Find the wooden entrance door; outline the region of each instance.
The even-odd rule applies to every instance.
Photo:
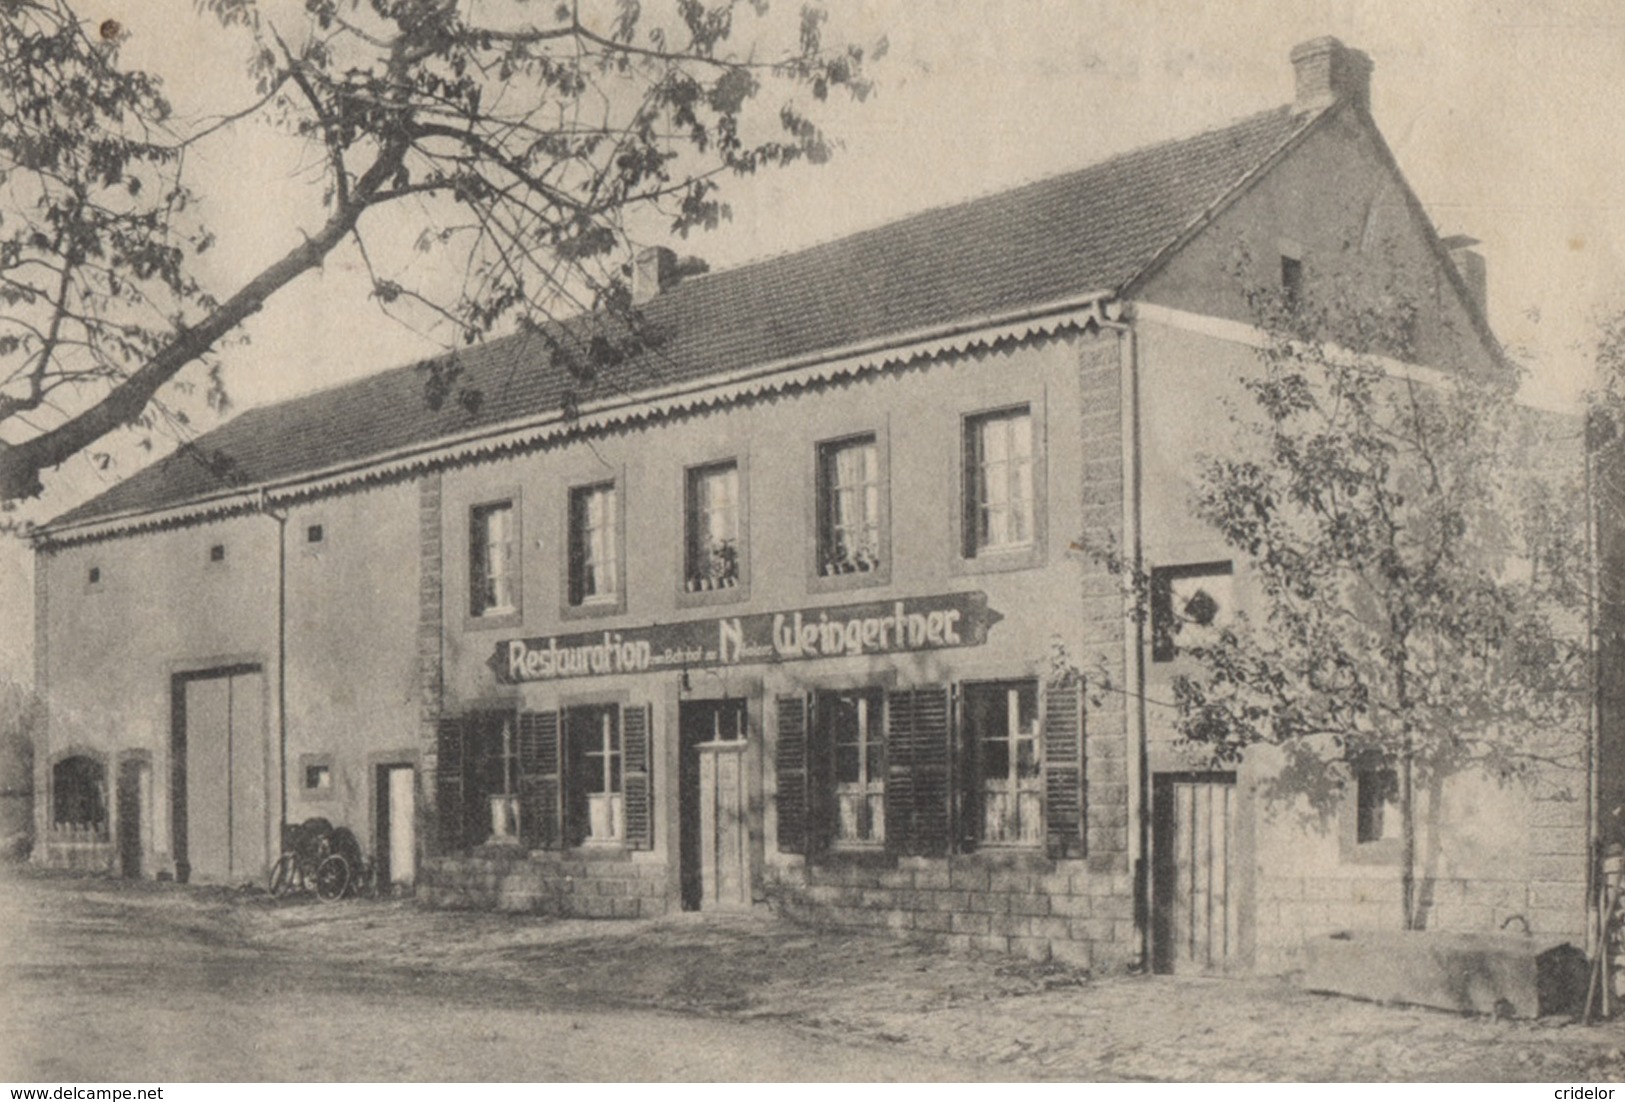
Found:
[[[179,678],[173,738],[178,775],[175,782],[173,823],[177,864],[185,867],[187,875],[218,882],[262,882],[269,866],[271,830],[269,785],[276,772],[269,764],[269,748],[265,721],[263,673],[253,668],[241,668]]]
[[[415,881],[415,770],[410,764],[387,764],[377,766],[375,799],[377,811],[375,858],[378,864],[378,882],[381,887],[411,888]]]
[[[745,700],[683,701],[679,717],[681,756],[679,775],[679,850],[682,899],[684,909],[735,909],[750,906],[752,891]]]
[[[1239,921],[1241,897],[1237,845],[1236,785],[1233,773],[1166,774],[1156,774],[1153,783],[1153,966],[1159,972],[1224,972],[1241,962]]]
[[[116,831],[121,875],[126,878],[140,878],[143,873],[143,857],[147,833],[145,825],[150,770],[146,761],[137,759],[126,759],[120,763],[117,784],[118,813]]]

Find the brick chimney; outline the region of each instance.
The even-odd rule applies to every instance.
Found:
[[[648,302],[676,283],[679,277],[677,256],[672,249],[655,246],[644,249],[637,253],[634,263],[632,277],[632,297],[635,305],[640,305]]]
[[[1449,254],[1470,295],[1478,307],[1481,316],[1487,316],[1487,270],[1484,256],[1474,248],[1481,243],[1476,239],[1466,235],[1454,235],[1444,238],[1441,242]]]
[[[1373,65],[1368,55],[1362,51],[1349,48],[1335,37],[1325,36],[1301,43],[1292,49],[1290,57],[1295,73],[1296,91],[1294,109],[1300,113],[1318,110],[1340,100],[1351,100],[1363,110],[1369,110],[1370,79]]]

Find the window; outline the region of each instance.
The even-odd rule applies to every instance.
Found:
[[[518,842],[520,834],[517,757],[516,717],[514,711],[494,708],[471,713],[454,723],[456,752],[448,757],[461,759],[461,766],[453,776],[458,800],[448,803],[450,818],[443,826],[460,846]]]
[[[101,570],[99,566],[93,566],[89,568],[87,575],[87,583],[92,586],[98,585],[101,581]]]
[[[470,512],[470,615],[477,617],[514,614],[518,608],[518,575],[516,519],[512,500],[475,506]]]
[[[569,533],[568,596],[570,605],[575,606],[612,602],[617,598],[619,590],[619,552],[617,498],[614,482],[571,489],[568,522]]]
[[[876,572],[883,566],[881,531],[882,479],[879,446],[873,434],[823,444],[819,447],[816,497],[817,505],[817,573],[822,577]]]
[[[1043,841],[1043,787],[1038,722],[1038,692],[1036,680],[966,685],[964,690],[965,748],[976,759],[970,774],[975,778],[970,796],[975,807],[971,829],[984,844],[1040,845]]]
[[[837,844],[882,844],[885,840],[884,792],[885,788],[885,748],[882,720],[882,693],[878,690],[823,693],[819,699],[817,711],[825,740],[832,750],[834,766],[834,839]]]
[[[1295,257],[1285,255],[1281,256],[1281,283],[1284,303],[1290,310],[1300,304],[1303,284],[1303,268],[1302,261]]]
[[[55,828],[85,834],[94,839],[105,839],[108,831],[105,772],[102,763],[88,756],[77,755],[62,759],[53,766],[51,779],[52,807],[52,821]]]
[[[1233,605],[1233,570],[1231,562],[1213,562],[1157,568],[1153,570],[1151,588],[1153,661],[1172,662],[1180,648],[1205,645],[1216,641],[1217,633],[1229,622]]]
[[[1355,785],[1356,807],[1355,840],[1357,844],[1381,842],[1390,836],[1391,826],[1387,812],[1397,804],[1397,773],[1378,756],[1372,754],[1355,766]]]
[[[626,837],[622,745],[618,709],[613,705],[568,707],[564,712],[564,735],[569,756],[567,808],[570,841],[578,845],[621,843]]]
[[[332,787],[332,777],[331,766],[327,764],[307,764],[305,768],[305,777],[304,786],[307,792],[329,792]]]
[[[492,724],[488,732],[488,749],[487,766],[490,776],[490,840],[494,842],[518,842],[520,835],[520,800],[518,786],[518,743],[513,714],[501,714],[499,721]]]
[[[738,463],[729,462],[690,469],[687,473],[685,511],[685,588],[689,593],[732,588],[740,584],[742,551],[740,482]]]
[[[224,544],[215,544],[210,547],[209,556],[209,561],[213,563],[220,563],[225,561],[226,551]]]
[[[307,527],[306,532],[307,543],[314,544],[323,542],[324,538],[324,530],[322,524],[312,524]]]
[[[964,424],[965,483],[964,488],[964,554],[969,557],[1033,547],[1036,540],[1034,440],[1033,421],[1029,406],[968,417]]]

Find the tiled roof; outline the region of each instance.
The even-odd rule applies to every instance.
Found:
[[[197,452],[225,460],[228,476],[183,450],[139,472],[53,521],[49,527],[181,504],[228,488],[290,478],[449,436],[563,408],[565,402],[649,389],[1046,304],[1093,291],[1117,291],[1180,238],[1181,233],[1315,119],[1282,107],[1200,135],[1129,152],[1089,167],[960,204],[936,209],[824,244],[684,281],[644,306],[646,320],[663,338],[658,347],[602,372],[589,389],[549,362],[546,348],[535,334],[503,338],[460,352],[461,384],[477,389],[484,399],[474,413],[451,401],[434,411],[426,400],[426,366],[410,365],[242,414],[196,440]]]

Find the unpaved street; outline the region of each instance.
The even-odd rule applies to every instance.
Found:
[[[1611,1082],[1625,1078],[1625,1023],[1581,1027],[1560,1019],[1506,1022],[1307,995],[1281,980],[1200,980],[1127,976],[1090,978],[1063,968],[994,958],[955,958],[883,937],[802,929],[765,916],[607,923],[422,911],[407,902],[277,903],[255,893],[14,874],[0,884],[0,1080],[583,1080],[834,1079],[1513,1080]]]

